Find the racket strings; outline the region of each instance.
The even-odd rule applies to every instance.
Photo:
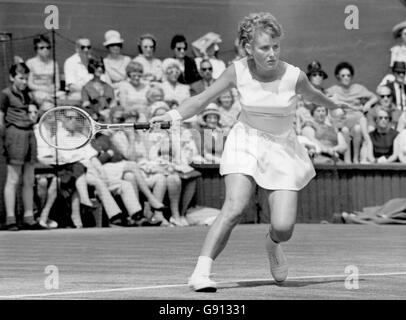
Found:
[[[59,108],[51,109],[43,115],[42,121],[40,125],[41,137],[50,145],[56,148],[65,149],[77,149],[84,145],[91,138],[92,132],[92,126],[91,122],[87,116],[79,110],[77,110],[71,107],[61,107]]]

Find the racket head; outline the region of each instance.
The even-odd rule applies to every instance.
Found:
[[[70,106],[59,106],[51,109],[45,112],[40,119],[39,124],[39,133],[42,139],[51,147],[62,150],[75,150],[80,148],[89,143],[95,133],[95,122],[88,113],[78,107]]]

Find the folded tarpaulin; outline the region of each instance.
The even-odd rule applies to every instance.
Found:
[[[355,211],[351,213],[343,212],[342,216],[345,222],[346,223],[369,224],[406,224],[406,198],[397,198],[387,201],[383,206],[367,207],[363,208],[363,211]]]

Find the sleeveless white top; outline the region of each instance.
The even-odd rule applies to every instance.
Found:
[[[296,84],[300,73],[300,69],[289,64],[285,63],[286,69],[280,80],[269,82],[263,82],[253,79],[248,67],[247,58],[242,59],[234,62],[236,73],[236,85],[241,106],[241,112],[238,120],[231,130],[226,141],[220,164],[220,175],[237,173],[251,176],[260,187],[270,190],[300,190],[316,175],[306,149],[298,142],[293,126],[296,102]]]
[[[248,125],[253,128],[275,135],[281,135],[285,134],[291,130],[294,118],[295,110],[296,84],[300,73],[300,69],[285,62],[286,69],[281,79],[270,82],[262,82],[253,78],[248,67],[247,57],[234,62],[236,74],[236,84],[242,109],[238,120]]]

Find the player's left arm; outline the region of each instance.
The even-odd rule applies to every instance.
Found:
[[[350,106],[346,105],[337,104],[332,100],[318,90],[313,87],[309,81],[306,75],[303,71],[300,71],[300,74],[296,84],[296,93],[302,95],[305,101],[312,102],[317,105],[323,106],[331,110],[339,108],[351,108]]]

